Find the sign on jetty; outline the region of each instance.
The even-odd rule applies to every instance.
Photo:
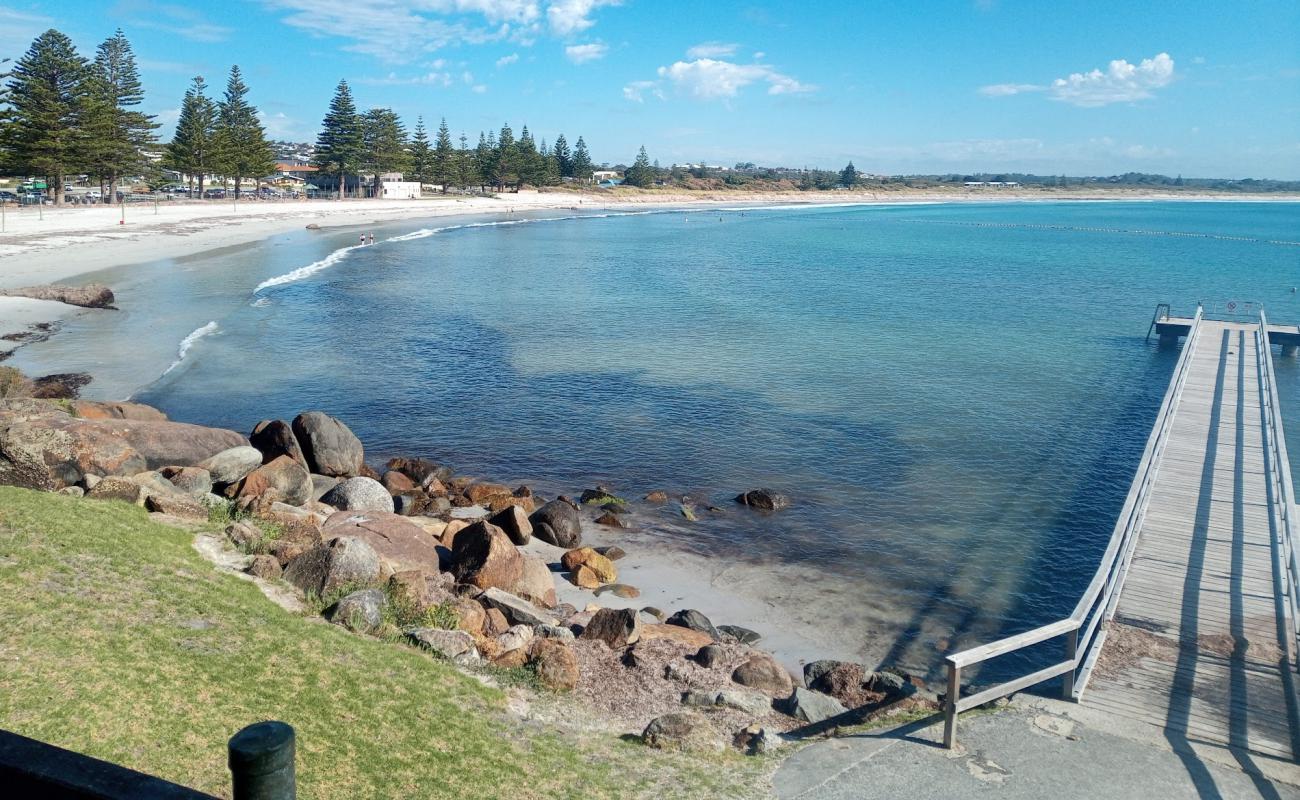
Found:
[[[1262,309],[1234,304],[1212,320],[1200,306],[1191,318],[1172,317],[1165,305],[1151,325],[1166,341],[1184,338],[1182,351],[1115,530],[1094,579],[1069,617],[1005,639],[948,655],[945,745],[955,745],[958,713],[1061,675],[1063,696],[1114,716],[1158,726],[1172,745],[1226,747],[1238,753],[1293,761],[1297,754],[1296,649],[1297,579],[1295,503],[1272,357],[1273,344],[1293,353],[1300,336],[1295,326],[1270,326]],[[961,697],[963,672],[1004,655],[1063,646],[1064,659],[1016,679]]]

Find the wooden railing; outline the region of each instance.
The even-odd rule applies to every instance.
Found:
[[[1198,306],[1128,495],[1094,577],[1069,616],[1028,631],[946,656],[947,688],[944,710],[944,747],[955,747],[959,713],[1063,675],[1062,694],[1068,699],[1079,699],[1085,690],[1108,630],[1105,625],[1113,616],[1154,485],[1198,341],[1203,310]],[[963,671],[998,657],[1022,650],[1064,636],[1063,660],[1026,675],[987,688],[965,697],[961,696],[961,678]]]
[[[1270,343],[1266,314],[1260,309],[1260,327],[1256,332],[1257,363],[1268,477],[1272,502],[1270,511],[1273,516],[1281,565],[1289,641],[1288,659],[1294,666],[1300,643],[1296,641],[1297,621],[1300,616],[1300,567],[1297,563],[1294,488],[1292,480]]]

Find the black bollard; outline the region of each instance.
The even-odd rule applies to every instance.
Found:
[[[296,795],[295,760],[295,732],[290,725],[276,721],[265,721],[248,726],[231,738],[228,744],[228,762],[232,776],[233,800],[294,800]]]

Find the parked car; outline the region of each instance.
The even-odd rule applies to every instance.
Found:
[[[7,202],[17,202],[19,198],[17,194],[11,191],[4,190],[0,190],[0,201]]]

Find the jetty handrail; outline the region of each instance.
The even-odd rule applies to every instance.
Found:
[[[1296,541],[1295,498],[1273,362],[1266,315],[1261,307],[1259,328],[1256,332],[1258,377],[1260,382],[1268,472],[1274,502],[1272,511],[1278,524],[1276,533],[1280,546],[1288,628],[1292,639],[1288,659],[1293,659],[1300,650],[1300,642],[1296,642],[1297,620],[1300,616],[1300,566],[1297,562]]]
[[[1067,699],[1078,699],[1085,689],[1107,633],[1102,623],[1112,618],[1136,543],[1149,499],[1184,388],[1200,332],[1204,310],[1198,305],[1168,388],[1166,392],[1123,507],[1095,575],[1069,616],[1012,636],[946,655],[947,691],[944,707],[944,746],[955,747],[957,716],[964,711],[1063,675],[1062,693]],[[959,694],[962,669],[1065,635],[1065,659],[1055,664],[964,697]]]

